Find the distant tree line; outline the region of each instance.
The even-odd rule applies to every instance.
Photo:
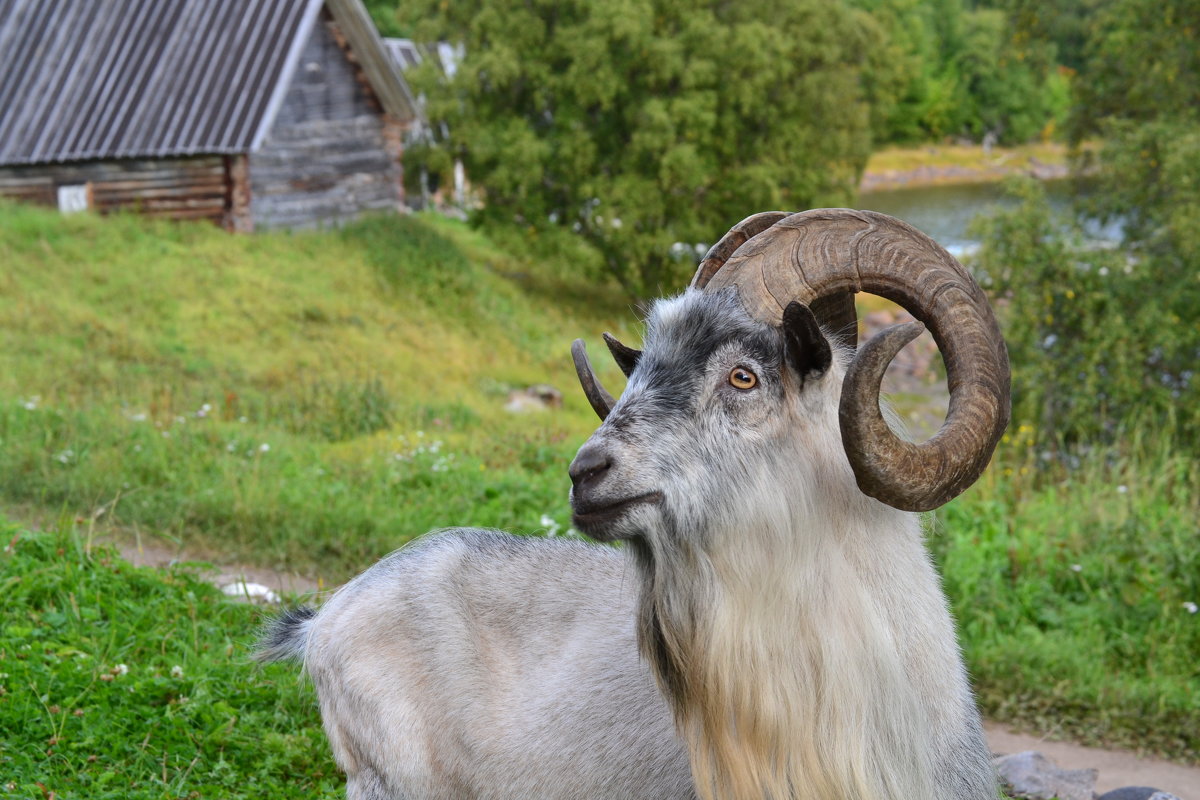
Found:
[[[1000,144],[1015,144],[1053,135],[1064,119],[1070,102],[1069,69],[1060,68],[1053,43],[1015,24],[1013,9],[954,0],[846,0],[852,8],[867,15],[867,23],[878,30],[878,50],[871,55],[871,68],[864,78],[873,86],[872,131],[875,143],[911,143],[960,136],[978,142],[986,137]]]

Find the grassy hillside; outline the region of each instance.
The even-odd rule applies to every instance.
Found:
[[[543,514],[567,525],[565,464],[596,423],[570,368],[569,341],[607,329],[626,333],[635,320],[622,296],[575,274],[588,254],[566,250],[549,259],[514,259],[463,226],[436,217],[375,219],[335,232],[234,237],[208,226],[156,224],[133,218],[61,217],[39,209],[5,206],[0,239],[0,417],[0,498],[11,506],[61,509],[127,530],[142,529],[212,553],[343,577],[415,534],[436,526],[473,523],[530,531],[543,527]],[[565,395],[563,409],[517,415],[503,410],[509,390],[550,382]],[[619,387],[619,372],[603,363],[604,377]]]

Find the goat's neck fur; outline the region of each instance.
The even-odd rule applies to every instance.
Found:
[[[689,748],[697,787],[702,796],[727,800],[804,798],[815,800],[867,800],[936,797],[927,731],[934,722],[911,670],[911,648],[932,647],[931,664],[950,673],[933,678],[964,685],[949,617],[922,544],[918,517],[889,508],[859,493],[843,453],[833,404],[820,397],[817,402],[794,401],[789,426],[797,433],[771,464],[748,458],[729,502],[718,515],[699,520],[685,511],[666,515],[666,526],[690,526],[688,535],[670,537],[672,547],[656,547],[654,536],[631,544],[645,582],[640,607],[640,643],[674,709],[678,726]],[[840,365],[824,378],[830,391],[841,382]]]

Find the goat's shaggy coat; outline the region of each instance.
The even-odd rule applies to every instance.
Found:
[[[349,776],[351,798],[680,798],[848,800],[990,800],[996,796],[990,760],[938,579],[923,547],[920,520],[859,493],[841,444],[837,411],[845,354],[816,360],[803,340],[749,318],[729,291],[688,294],[656,305],[626,391],[574,464],[576,524],[599,538],[629,540],[625,553],[578,543],[526,540],[472,530],[444,533],[394,554],[341,589],[315,618],[285,618],[268,641],[268,656],[301,654],[316,686],[333,752]],[[728,378],[738,368],[757,377],[753,390],[737,389]]]

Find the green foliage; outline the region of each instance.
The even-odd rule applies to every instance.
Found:
[[[990,132],[1003,144],[1024,143],[1051,131],[1064,120],[1069,100],[1067,78],[1053,64],[1052,49],[1040,40],[1021,35],[1005,12],[997,9],[965,8],[961,0],[853,0],[853,5],[867,11],[880,32],[881,45],[872,53],[868,78],[872,83],[872,121],[876,142],[910,142],[962,135],[978,141]]]
[[[1200,382],[1194,372],[1200,352],[1200,290],[1195,278],[1168,277],[1161,259],[1087,246],[1080,230],[1071,231],[1071,222],[1052,213],[1040,184],[1026,180],[1009,185],[1023,204],[981,221],[977,231],[984,241],[975,263],[985,285],[997,299],[1013,368],[1013,419],[1036,429],[1040,448],[1114,443],[1144,425],[1162,426],[1178,433],[1183,452],[1191,451],[1200,427]]]
[[[1113,449],[1096,449],[1073,467],[1045,470],[1033,430],[1015,425],[1000,447],[994,464],[978,485],[937,513],[938,525],[929,541],[941,566],[980,706],[988,717],[1085,743],[1117,745],[1193,763],[1200,762],[1200,729],[1195,724],[1200,677],[1195,655],[1200,649],[1200,555],[1194,545],[1200,506],[1200,460],[1177,451],[1170,433],[1146,425]]]
[[[1086,64],[1078,85],[1078,100],[1072,118],[1072,133],[1077,139],[1098,134],[1109,136],[1116,132],[1105,129],[1106,121],[1122,119],[1143,122],[1173,118],[1195,121],[1200,112],[1200,48],[1196,45],[1200,32],[1200,4],[1194,0],[1118,0],[1103,6],[1096,14],[1089,30]]]
[[[1064,235],[1065,222],[1051,219],[1043,199],[1031,185],[1021,190],[1027,205],[990,222],[980,265],[1008,304],[1009,338],[1013,352],[1018,419],[1039,426],[1039,436],[1058,436],[1068,443],[1112,441],[1140,425],[1162,426],[1178,435],[1181,452],[1196,454],[1196,434],[1200,432],[1200,379],[1195,366],[1200,357],[1200,131],[1200,58],[1194,35],[1200,28],[1200,4],[1187,0],[1152,6],[1144,0],[1121,0],[1100,10],[1088,30],[1086,69],[1076,84],[1077,102],[1071,125],[1076,136],[1104,133],[1105,142],[1091,166],[1097,186],[1088,207],[1095,215],[1122,223],[1125,241],[1115,252],[1083,251],[1079,239]]]
[[[1088,39],[1098,14],[1112,3],[1107,0],[1006,0],[998,4],[1006,10],[1014,24],[1014,45],[1021,48],[1034,47],[1052,63],[1057,63],[1073,73],[1086,69]]]
[[[85,538],[65,526],[56,534],[32,534],[3,523],[0,536],[5,546],[0,554],[0,792],[4,797],[119,798],[341,798],[342,784],[324,738],[311,689],[297,680],[294,667],[257,668],[250,663],[248,649],[262,616],[255,608],[234,603],[181,567],[161,572],[131,567],[108,549],[90,547]]]
[[[481,217],[540,228],[558,226],[577,231],[602,254],[605,265],[630,294],[644,298],[680,287],[694,264],[691,243],[707,242],[753,210],[844,204],[850,200],[869,150],[868,107],[862,86],[865,54],[875,44],[870,27],[837,3],[760,0],[735,6],[696,0],[611,0],[602,3],[489,0],[449,4],[429,1],[405,4],[400,11],[422,41],[447,40],[465,45],[465,58],[449,81],[430,63],[412,77],[428,98],[430,119],[446,123],[450,139],[418,149],[415,158],[432,170],[446,170],[453,156],[461,158],[472,181],[485,191]],[[678,241],[689,245],[685,256],[672,259],[671,248]]]

